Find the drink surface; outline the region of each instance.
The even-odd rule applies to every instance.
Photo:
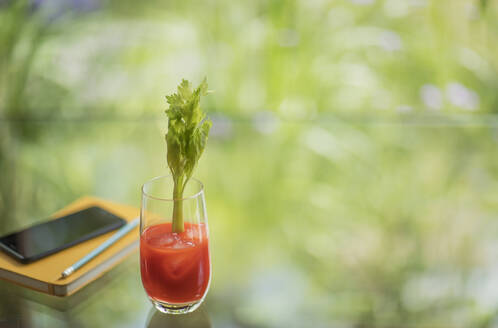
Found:
[[[171,223],[164,223],[147,227],[142,233],[140,239],[140,257],[142,282],[145,290],[150,297],[156,300],[169,303],[186,303],[200,300],[204,295],[208,287],[210,278],[210,260],[207,230],[205,224],[197,224],[185,223],[185,231],[181,233],[172,233]]]

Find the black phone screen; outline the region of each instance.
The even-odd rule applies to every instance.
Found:
[[[0,238],[0,246],[12,256],[23,262],[30,262],[89,239],[118,228],[124,225],[126,221],[119,217],[98,207],[91,207],[86,209],[49,221],[32,226],[26,229]]]

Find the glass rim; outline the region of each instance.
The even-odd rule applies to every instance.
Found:
[[[167,174],[169,175],[165,175],[157,176],[145,182],[142,186],[141,191],[142,189],[142,194],[149,198],[157,200],[168,201],[175,201],[192,199],[196,198],[203,193],[204,189],[204,187],[203,183],[199,180],[193,177],[190,178],[188,182],[195,181],[199,186],[199,191],[190,196],[174,199],[176,198],[165,198],[154,196],[153,196],[145,191],[145,187],[155,182],[164,178],[168,178],[172,179],[172,174]]]

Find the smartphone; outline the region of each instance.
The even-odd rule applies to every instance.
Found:
[[[125,220],[99,207],[95,206],[55,219],[38,224],[8,235],[0,237],[0,248],[17,260],[23,263],[29,263],[95,237],[116,229],[126,224]]]

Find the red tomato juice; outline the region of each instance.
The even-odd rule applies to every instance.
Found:
[[[204,296],[209,284],[211,270],[207,230],[205,224],[197,224],[185,223],[185,231],[181,233],[172,233],[171,228],[171,222],[147,227],[142,233],[140,239],[140,255],[142,283],[146,292],[152,299],[168,303],[187,303],[200,300]]]

